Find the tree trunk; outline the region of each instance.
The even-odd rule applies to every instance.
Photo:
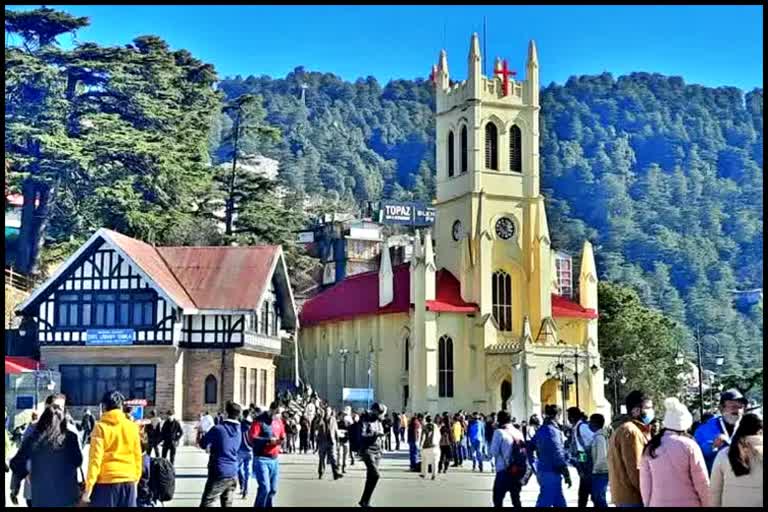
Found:
[[[230,176],[228,194],[225,213],[226,231],[225,231],[227,235],[232,235],[233,230],[235,207],[235,200],[234,200],[236,176],[237,164],[239,149],[240,115],[240,112],[238,109],[233,126],[234,132],[233,145],[232,168]]]

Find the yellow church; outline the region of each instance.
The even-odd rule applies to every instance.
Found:
[[[597,277],[592,246],[585,240],[578,279],[578,303],[573,298],[571,258],[551,249],[544,200],[539,187],[539,66],[535,42],[529,44],[525,81],[511,79],[506,63],[496,59],[493,78],[482,75],[478,36],[471,37],[467,81],[451,83],[445,50],[431,72],[436,91],[436,218],[433,230],[416,233],[412,261],[392,267],[388,250],[383,250],[378,271],[352,276],[305,302],[300,315],[299,345],[305,379],[332,404],[342,404],[342,388],[373,388],[374,399],[396,409],[418,412],[466,411],[491,412],[505,408],[517,419],[541,414],[544,404],[577,405],[588,413],[600,412],[610,418],[610,407],[604,396],[603,372],[598,351]]]

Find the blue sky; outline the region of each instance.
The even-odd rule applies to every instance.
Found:
[[[682,76],[686,82],[715,86],[728,85],[748,89],[762,87],[763,71],[762,7],[756,6],[231,6],[108,6],[84,5],[55,7],[91,19],[91,26],[79,33],[78,40],[121,45],[139,35],[154,34],[166,39],[175,48],[187,48],[197,57],[215,65],[220,77],[249,74],[282,77],[300,64],[313,71],[332,72],[348,80],[373,75],[383,83],[393,78],[427,77],[441,47],[446,47],[452,78],[464,79],[469,38],[473,30],[482,33],[483,15],[487,16],[488,67],[496,55],[509,59],[510,66],[523,76],[528,39],[535,38],[539,52],[542,84],[563,83],[569,76],[610,71],[615,77],[635,70]]]

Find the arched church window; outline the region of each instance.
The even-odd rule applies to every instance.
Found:
[[[453,397],[454,374],[453,355],[453,344],[452,340],[449,336],[445,335],[440,338],[438,343],[439,373],[439,397]]]
[[[496,126],[493,122],[486,123],[485,132],[485,166],[487,169],[498,170],[498,130]]]
[[[216,378],[212,375],[208,375],[205,380],[204,385],[204,404],[213,404],[217,403],[217,382]]]
[[[449,178],[454,176],[454,135],[453,131],[449,131],[447,144],[448,146],[448,153],[447,157],[448,161],[447,164],[448,174]]]
[[[509,274],[502,270],[498,270],[492,274],[492,313],[500,331],[512,331],[511,278]]]
[[[510,171],[521,173],[522,171],[522,152],[521,131],[518,126],[512,126],[510,130],[509,147],[509,159]]]
[[[409,336],[404,337],[404,367],[405,371],[409,371]]]
[[[468,142],[467,127],[463,125],[461,132],[461,169],[462,174],[467,172],[468,168]]]

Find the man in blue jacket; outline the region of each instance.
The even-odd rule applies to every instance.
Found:
[[[227,417],[207,432],[199,442],[202,449],[210,448],[210,456],[208,466],[208,475],[201,501],[200,507],[210,507],[216,499],[220,497],[221,507],[231,507],[234,493],[238,483],[238,454],[243,438],[239,419],[242,411],[240,406],[232,401],[228,401],[225,406]]]
[[[570,489],[572,483],[568,469],[568,462],[564,445],[564,437],[557,420],[562,412],[561,408],[555,404],[547,404],[544,410],[544,420],[542,426],[538,429],[531,442],[538,456],[537,469],[537,475],[540,486],[540,493],[535,507],[566,507],[567,505],[563,492],[562,483],[563,478]]]
[[[479,464],[479,471],[483,473],[483,449],[485,438],[485,423],[477,412],[475,412],[468,428],[468,436],[471,448],[473,465],[472,469],[474,472]]]
[[[730,389],[721,393],[719,405],[720,415],[715,416],[697,428],[694,435],[695,439],[701,448],[710,474],[714,461],[719,451],[728,446],[747,405],[747,399],[736,389]]]

